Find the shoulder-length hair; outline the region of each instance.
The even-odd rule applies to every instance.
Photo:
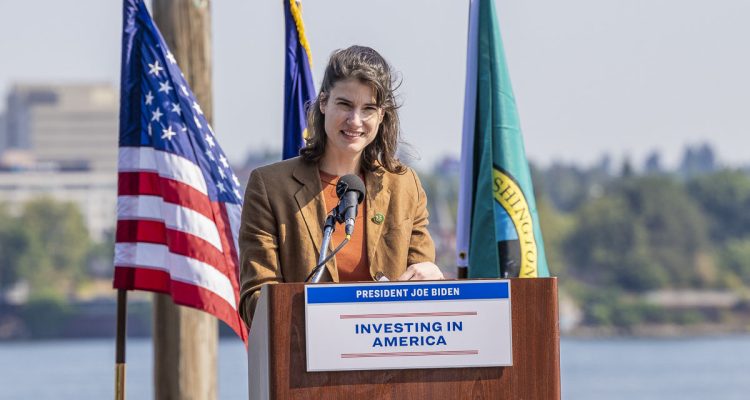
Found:
[[[391,173],[403,173],[406,169],[396,157],[400,133],[400,124],[394,92],[398,86],[385,59],[375,50],[368,47],[355,45],[345,49],[333,51],[326,69],[318,96],[307,108],[307,134],[305,147],[300,150],[301,157],[308,162],[318,162],[325,152],[326,140],[324,115],[321,111],[321,104],[325,104],[335,83],[349,79],[356,79],[361,83],[369,86],[374,90],[377,106],[383,111],[383,118],[374,141],[365,148],[362,154],[362,168],[373,173],[380,166]]]

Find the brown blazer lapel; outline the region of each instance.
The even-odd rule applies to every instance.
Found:
[[[293,177],[302,185],[294,196],[311,239],[316,251],[320,254],[320,249],[322,241],[322,230],[326,216],[322,196],[322,188],[318,171],[316,165],[303,163],[293,170]]]
[[[387,214],[391,190],[390,188],[388,175],[381,169],[375,172],[367,172],[365,176],[365,181],[367,194],[366,199],[367,213],[363,222],[366,224],[367,252],[371,273],[373,273],[378,269],[376,261],[378,247],[382,234],[382,229],[386,222],[375,223],[375,215],[380,214],[387,218]]]

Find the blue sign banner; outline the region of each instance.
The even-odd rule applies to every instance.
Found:
[[[356,303],[422,301],[455,300],[509,299],[509,281],[493,281],[491,282],[465,282],[410,284],[393,284],[381,283],[357,285],[329,285],[318,287],[314,285],[306,286],[307,304],[342,303]]]

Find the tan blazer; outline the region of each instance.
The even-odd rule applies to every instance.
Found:
[[[322,241],[322,232],[327,212],[324,208],[322,188],[317,164],[308,164],[298,157],[255,169],[251,175],[245,194],[239,236],[240,260],[240,312],[249,327],[261,284],[304,281],[317,262]],[[371,275],[381,272],[392,281],[403,273],[408,265],[427,261],[434,262],[435,256],[434,244],[427,230],[428,218],[425,193],[415,172],[409,168],[404,174],[389,173],[381,168],[377,172],[365,174],[367,214],[363,220],[366,224],[366,246]],[[338,274],[334,257],[326,264],[327,272],[322,279],[337,282]],[[375,214],[381,214],[385,217],[381,224],[376,223]]]

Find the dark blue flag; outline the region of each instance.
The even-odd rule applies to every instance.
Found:
[[[299,151],[304,145],[304,137],[306,133],[306,104],[315,97],[315,92],[310,65],[311,61],[311,52],[305,35],[300,2],[296,0],[282,0],[284,5],[286,40],[285,75],[284,128],[283,151],[283,159],[299,156]]]

